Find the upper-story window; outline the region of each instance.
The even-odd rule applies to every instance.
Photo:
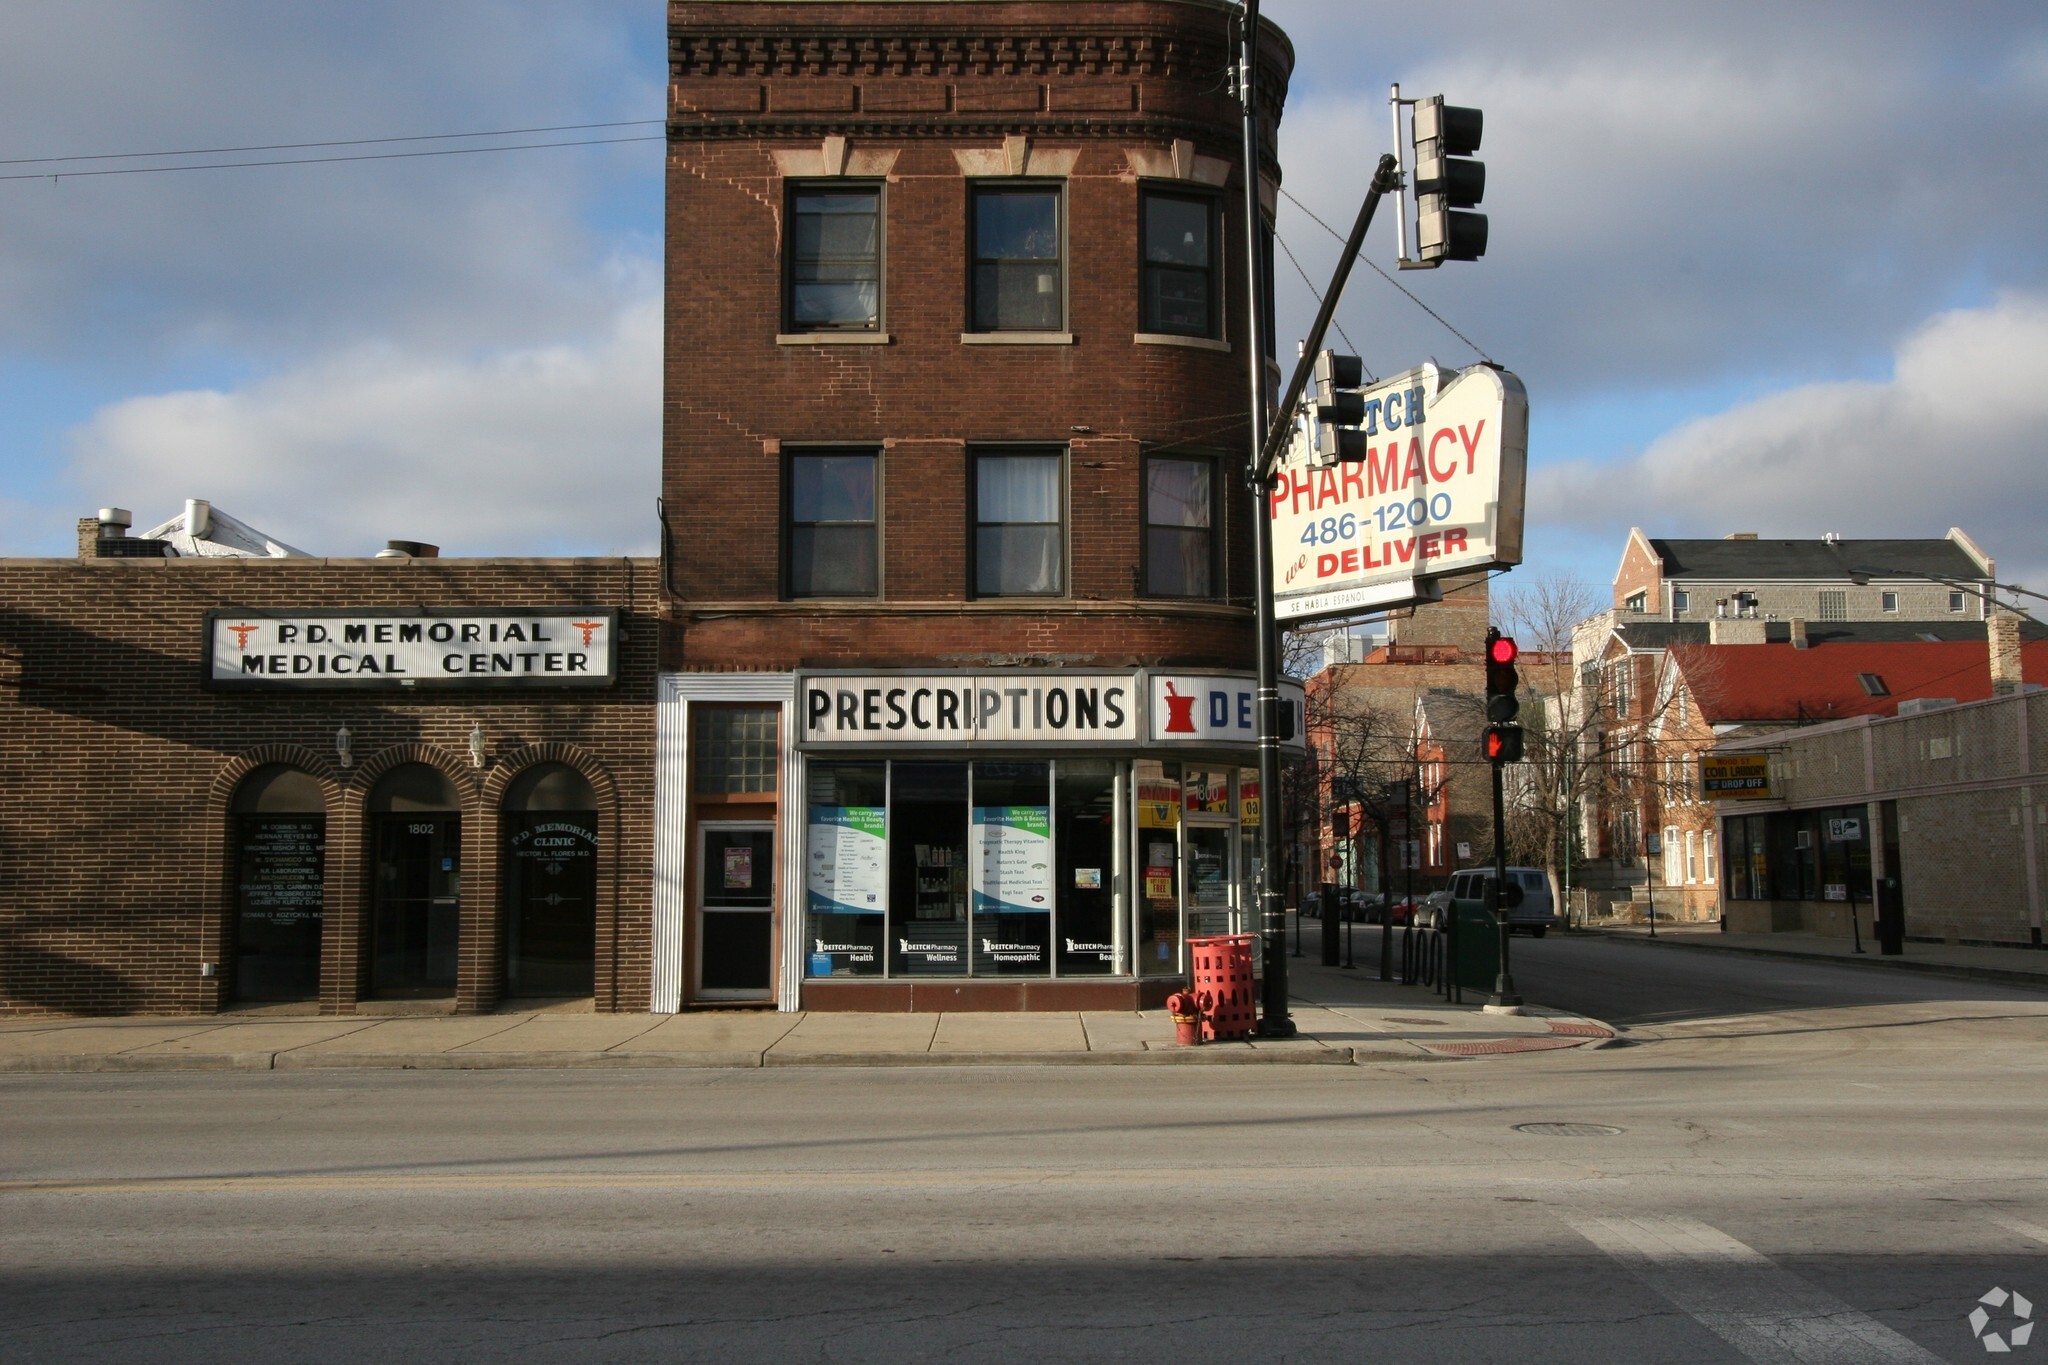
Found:
[[[1215,595],[1217,546],[1217,481],[1214,461],[1204,458],[1152,456],[1145,460],[1145,531],[1143,561],[1145,593],[1152,596],[1203,598]]]
[[[1959,613],[1965,610],[1965,593],[1958,591],[1951,591],[1948,596],[1948,610],[1953,613]]]
[[[790,597],[871,597],[877,594],[879,581],[877,531],[877,455],[870,450],[798,451],[787,456],[785,589]]]
[[[977,596],[1058,595],[1064,592],[1065,501],[1064,454],[1058,448],[979,450],[972,455],[975,515],[974,540],[974,589]]]
[[[1629,596],[1625,601],[1625,609],[1631,612],[1641,613],[1647,609],[1647,591],[1640,591]]]
[[[969,326],[976,332],[1016,331],[1061,332],[1065,321],[1064,238],[1061,189],[1055,184],[986,184],[973,187],[970,210],[971,297]]]
[[[1217,278],[1216,201],[1208,196],[1148,189],[1141,194],[1141,328],[1142,332],[1210,339],[1220,338],[1220,291]]]
[[[1681,614],[1689,610],[1689,591],[1681,589],[1674,589],[1672,593],[1672,609],[1675,614]]]
[[[1884,591],[1880,593],[1881,603],[1881,610],[1886,613],[1897,613],[1900,608],[1899,594],[1895,591]]]
[[[790,191],[784,325],[789,332],[879,332],[882,314],[882,191],[879,185],[797,186]]]
[[[1818,592],[1819,618],[1824,621],[1841,621],[1848,620],[1847,595],[1844,590],[1824,590]]]

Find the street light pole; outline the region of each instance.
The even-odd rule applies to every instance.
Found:
[[[1264,458],[1269,431],[1265,373],[1267,349],[1264,300],[1263,223],[1259,192],[1261,156],[1257,102],[1259,0],[1246,0],[1240,19],[1238,89],[1242,104],[1242,163],[1247,313],[1247,368],[1250,421],[1253,552],[1255,576],[1258,760],[1261,799],[1259,917],[1264,967],[1259,1033],[1267,1037],[1293,1037],[1297,1031],[1289,1009],[1284,900],[1279,878],[1281,847],[1277,808],[1280,794],[1278,632],[1274,611],[1269,519],[1265,502],[1269,483]]]

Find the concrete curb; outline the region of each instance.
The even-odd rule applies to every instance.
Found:
[[[165,1072],[380,1070],[455,1071],[601,1069],[727,1069],[948,1067],[1350,1065],[1357,1061],[1431,1061],[1427,1056],[1339,1047],[1258,1050],[1208,1046],[1167,1051],[1043,1052],[859,1052],[782,1055],[756,1052],[587,1052],[363,1054],[329,1053],[296,1056],[293,1052],[143,1055],[101,1054],[0,1057],[0,1074],[127,1074]]]
[[[2027,986],[2048,991],[2048,970],[2040,973],[1919,961],[1904,957],[1888,957],[1872,954],[1862,957],[1807,953],[1789,950],[1690,942],[1679,938],[1657,938],[1598,929],[1580,929],[1573,932],[1595,936],[1611,941],[1786,961],[1843,965],[1852,967],[1897,970],[1949,978]]]

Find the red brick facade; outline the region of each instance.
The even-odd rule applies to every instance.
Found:
[[[648,561],[91,559],[0,561],[0,886],[0,1012],[212,1012],[232,998],[232,968],[202,977],[201,963],[233,964],[230,803],[238,782],[264,764],[284,763],[316,778],[326,799],[326,853],[318,1008],[347,1014],[367,992],[364,946],[369,874],[364,800],[379,776],[403,762],[425,763],[448,777],[460,795],[462,853],[456,1010],[490,1010],[502,996],[499,804],[510,782],[535,763],[564,762],[588,779],[599,800],[597,1007],[643,1008],[647,990],[647,932],[657,566]],[[389,608],[618,608],[623,637],[618,685],[603,689],[223,693],[202,686],[206,613],[216,610],[300,612]],[[473,766],[468,737],[475,726],[484,733],[486,766]],[[350,764],[340,764],[335,735],[344,724],[352,734]]]

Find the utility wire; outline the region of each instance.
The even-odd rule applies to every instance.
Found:
[[[0,165],[23,165],[154,157],[235,154],[264,151],[304,150],[318,148],[376,145],[424,141],[513,136],[661,124],[661,119],[647,119],[615,122],[546,126],[464,133],[401,136],[298,143],[188,149],[170,151],[25,158],[0,158]]]
[[[43,171],[0,175],[0,181],[37,180],[157,173],[417,158],[549,148],[607,145],[665,139],[665,133],[617,138],[576,140],[553,142],[379,153],[326,157],[272,159],[268,160],[119,168],[77,171]]]
[[[1476,354],[1489,363],[1495,363],[1486,351],[1467,337],[1440,314],[1375,263],[1362,255],[1359,259],[1389,284],[1392,285]],[[1296,197],[1282,187],[1279,192],[1338,241],[1343,242],[1346,238],[1317,215]]]
[[[1274,238],[1320,307],[1323,301],[1322,295],[1276,228]],[[1358,348],[1348,336],[1341,324],[1333,315],[1331,321],[1345,344],[1349,353],[1358,354]],[[1365,379],[1370,383],[1378,383],[1377,379],[1369,369],[1365,369]],[[1360,360],[1361,368],[1364,369],[1364,362]]]

